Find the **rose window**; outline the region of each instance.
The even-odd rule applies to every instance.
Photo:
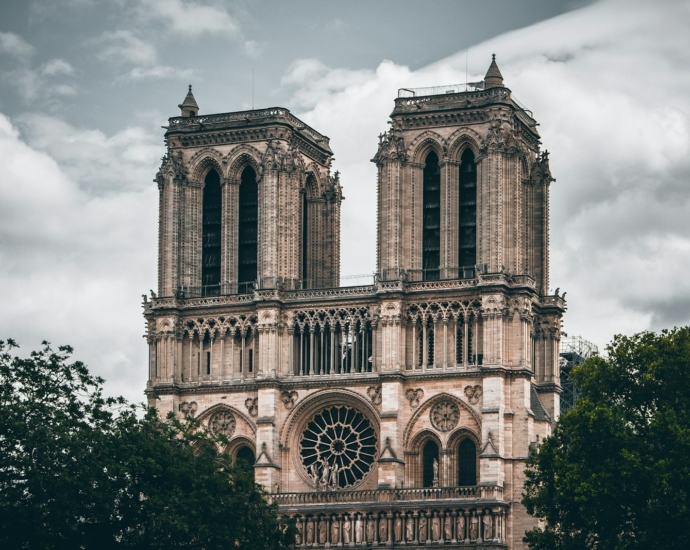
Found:
[[[444,401],[432,407],[431,416],[431,421],[434,427],[443,432],[446,432],[451,430],[458,424],[460,416],[460,412],[457,405],[451,401]]]
[[[333,406],[325,409],[315,415],[305,428],[300,443],[300,454],[302,463],[317,490],[331,490],[351,487],[362,481],[369,472],[375,460],[377,441],[376,434],[371,424],[363,414],[352,408],[344,406]]]
[[[236,421],[232,413],[228,411],[221,411],[212,415],[209,421],[209,426],[212,432],[229,437],[235,432]]]

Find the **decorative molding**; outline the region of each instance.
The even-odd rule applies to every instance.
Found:
[[[469,386],[469,385],[465,387],[464,392],[469,402],[473,405],[478,404],[480,398],[482,397],[483,393],[482,387],[479,385]]]
[[[418,388],[416,389],[408,389],[405,394],[405,395],[408,400],[411,409],[417,408],[420,404],[421,400],[423,399],[424,393],[423,389]]]
[[[254,398],[247,398],[245,401],[245,406],[247,409],[249,414],[252,418],[256,418],[258,415],[258,397]]]
[[[435,428],[442,432],[449,432],[457,426],[460,418],[460,412],[456,403],[451,400],[445,400],[437,403],[430,409],[430,421]]]
[[[280,393],[280,398],[284,405],[287,410],[291,410],[295,406],[295,402],[298,400],[299,396],[298,392],[293,390],[285,390]]]
[[[376,407],[382,404],[381,386],[370,386],[367,390],[367,394],[371,400],[371,401]]]
[[[186,402],[181,402],[178,406],[178,410],[185,416],[193,417],[198,409],[198,404],[194,401],[188,402],[184,401]]]

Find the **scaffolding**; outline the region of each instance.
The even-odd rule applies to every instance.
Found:
[[[598,353],[598,349],[596,345],[578,336],[563,337],[560,342],[560,376],[562,391],[560,399],[560,406],[561,414],[573,408],[578,398],[578,391],[571,376],[571,372],[573,368],[582,364],[588,358]]]

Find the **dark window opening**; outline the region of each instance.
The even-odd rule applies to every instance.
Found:
[[[473,486],[477,484],[476,473],[477,452],[475,443],[470,439],[466,438],[461,441],[458,448],[458,486]]]
[[[423,245],[422,256],[423,280],[439,280],[440,256],[440,172],[439,161],[436,153],[432,151],[427,155],[423,172],[423,228],[422,237]]]
[[[190,111],[189,115],[190,117],[194,117],[195,115],[195,111]]]
[[[433,487],[438,485],[438,468],[439,452],[438,445],[433,441],[428,441],[424,446],[422,454],[422,477],[423,487]],[[434,466],[434,461],[436,461],[436,469]]]
[[[441,171],[438,164],[438,156],[432,150],[426,157],[423,175],[423,204],[422,245],[422,277],[425,281],[438,279],[441,254]]]
[[[309,275],[308,264],[308,203],[306,191],[302,196],[302,271],[303,288],[308,288],[307,280]],[[309,181],[308,179],[307,185],[309,185]]]
[[[247,446],[242,446],[237,452],[236,457],[237,465],[242,469],[246,471],[251,473],[252,477],[253,477],[254,472],[255,454],[253,450]]]
[[[206,354],[206,374],[209,375],[211,374],[211,353],[209,350]]]
[[[253,372],[253,349],[249,349],[248,352],[248,371],[249,373]]]
[[[465,329],[464,320],[462,317],[458,317],[456,324],[456,364],[463,364],[463,355],[464,333]]]
[[[458,243],[459,247],[458,266],[463,267],[474,267],[477,261],[476,256],[476,198],[477,176],[475,158],[471,149],[467,148],[462,154],[459,172],[459,224]]]
[[[222,206],[222,195],[219,175],[214,169],[206,175],[203,196],[202,237],[202,282],[203,296],[220,295],[221,263],[221,238],[222,226],[221,222]]]
[[[253,288],[252,284],[257,278],[258,200],[258,188],[255,171],[250,167],[246,167],[242,173],[239,194],[239,224],[238,247],[238,280],[240,293],[250,292]]]

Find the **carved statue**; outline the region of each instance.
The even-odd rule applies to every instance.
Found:
[[[414,539],[414,520],[412,516],[408,516],[406,524],[406,537],[407,541],[413,541]]]
[[[483,540],[489,540],[493,539],[492,518],[490,513],[485,513],[483,517],[483,525],[484,531]]]
[[[319,482],[321,489],[327,489],[330,478],[330,467],[328,463],[324,460],[322,464],[323,468],[322,467],[321,477]]]
[[[462,512],[459,512],[457,519],[456,536],[457,540],[465,540],[465,518]]]
[[[343,544],[349,544],[351,541],[351,522],[349,518],[350,517],[345,517],[343,523]]]
[[[375,518],[371,517],[367,520],[367,542],[373,542],[375,537],[375,527],[376,522]]]
[[[299,546],[302,544],[302,531],[303,527],[302,522],[301,520],[298,520],[296,526],[297,531],[296,536],[296,545]]]
[[[451,540],[452,538],[452,519],[450,515],[447,515],[445,519],[444,528],[444,536],[445,540]]]
[[[421,513],[420,515],[419,522],[419,536],[418,541],[422,541],[426,540],[427,536],[427,519],[425,513]]]
[[[381,517],[383,518],[379,518],[379,543],[383,543],[387,541],[387,522],[386,518]]]
[[[340,523],[337,517],[333,517],[331,524],[331,544],[339,544]]]
[[[401,542],[402,540],[402,520],[399,515],[395,518],[394,527],[394,536],[395,542]]]
[[[470,522],[470,540],[476,540],[478,537],[478,519],[477,517],[474,513],[471,517]]]
[[[438,486],[439,476],[439,468],[438,459],[434,458],[432,463],[433,473],[433,484],[436,488]]]
[[[360,543],[362,542],[363,532],[363,525],[362,521],[361,516],[358,515],[355,521],[355,541],[356,543]]]
[[[441,535],[440,530],[440,519],[438,516],[434,515],[431,520],[431,523],[432,541],[436,541],[440,539]]]
[[[308,468],[309,473],[313,481],[315,490],[316,489],[318,489],[319,475],[318,471],[318,467],[316,463],[312,463]]]
[[[307,528],[306,543],[311,545],[314,541],[314,527],[313,520],[311,519],[307,519]]]
[[[319,543],[324,545],[327,539],[327,529],[328,525],[326,520],[322,518],[319,520],[318,529],[318,533]]]
[[[334,464],[331,469],[330,476],[330,487],[331,489],[335,489],[339,488],[338,477],[338,472],[339,470],[337,464]]]

